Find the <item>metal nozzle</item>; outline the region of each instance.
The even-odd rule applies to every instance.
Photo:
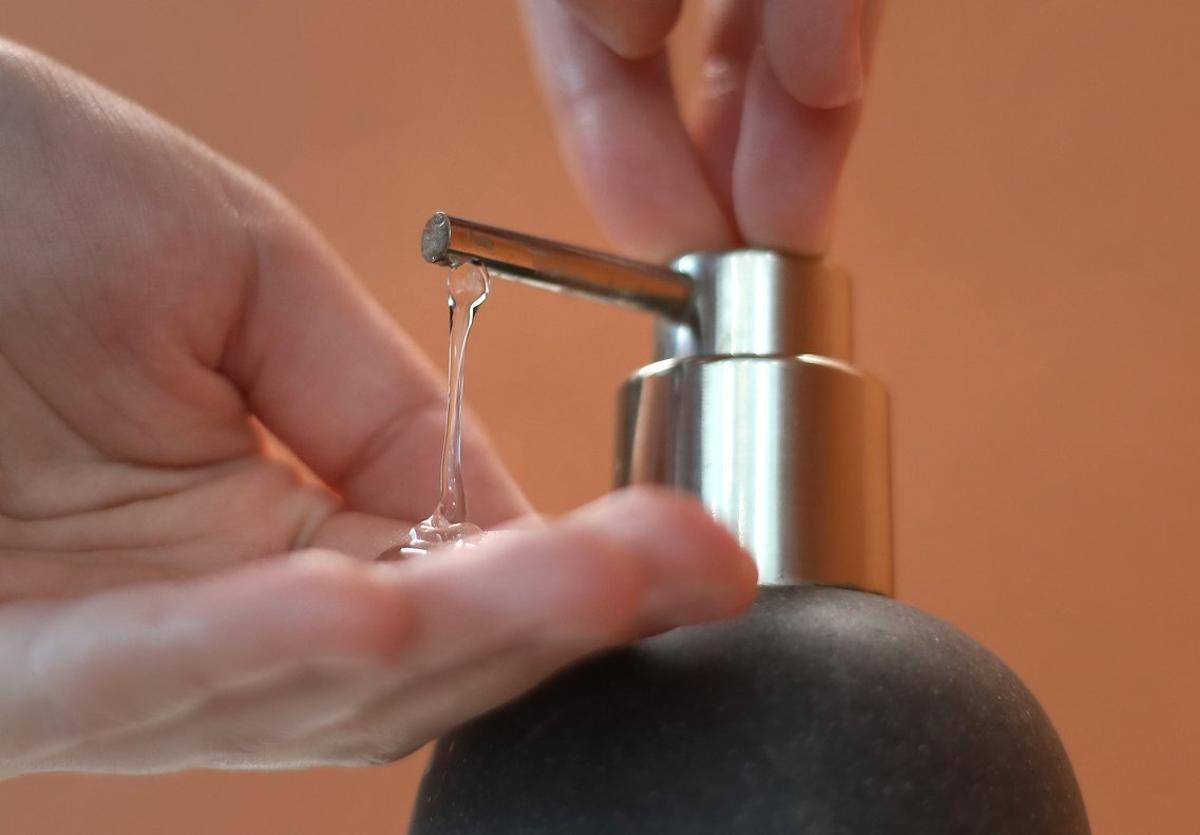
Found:
[[[421,245],[423,258],[430,263],[451,264],[469,260],[480,261],[492,272],[506,278],[552,290],[598,298],[662,315],[674,321],[686,321],[690,312],[691,284],[689,277],[668,268],[639,262],[464,220],[439,212],[432,216],[423,229]]]

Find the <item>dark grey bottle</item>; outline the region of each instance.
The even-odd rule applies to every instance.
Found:
[[[845,275],[815,260],[758,250],[684,256],[668,271],[437,215],[426,228],[422,249],[429,261],[480,260],[500,275],[633,304],[660,313],[659,361],[636,372],[623,392],[616,482],[671,484],[695,493],[755,555],[763,585],[752,611],[735,621],[677,630],[583,663],[525,696],[462,727],[440,741],[422,783],[411,831],[416,835],[579,833],[880,835],[884,833],[1062,835],[1090,832],[1083,803],[1066,754],[1046,714],[1011,670],[977,643],[944,622],[886,597],[892,592],[887,397],[881,384],[850,366],[849,292]]]

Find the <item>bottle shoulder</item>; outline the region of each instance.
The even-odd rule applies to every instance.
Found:
[[[534,692],[443,739],[426,777],[418,820],[430,823],[455,810],[509,825],[469,831],[517,831],[534,817],[557,825],[529,831],[697,833],[974,833],[1021,832],[1027,835],[1082,835],[1088,832],[1086,813],[1068,758],[1046,714],[1012,671],[977,642],[940,619],[885,597],[837,587],[764,587],[751,611],[734,621],[680,629],[601,656],[565,672]],[[429,826],[416,833],[460,831]]]

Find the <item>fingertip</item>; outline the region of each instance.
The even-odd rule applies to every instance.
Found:
[[[826,252],[831,238],[837,187],[861,109],[855,105],[829,111],[806,106],[790,97],[772,69],[763,49],[752,60],[747,82],[746,101],[734,164],[733,195],[735,214],[743,237],[756,245],[815,255]]]
[[[767,0],[762,7],[762,41],[771,67],[782,86],[794,100],[812,108],[833,109],[844,107],[861,100],[865,89],[865,68],[862,43],[862,5],[858,0],[820,0],[799,4],[791,0]]]
[[[836,66],[814,68],[795,58],[794,50],[783,48],[767,49],[766,54],[772,69],[781,85],[794,100],[808,107],[825,110],[839,109],[860,101],[865,94],[865,79],[862,69],[861,49],[856,38],[853,46],[847,48]]]

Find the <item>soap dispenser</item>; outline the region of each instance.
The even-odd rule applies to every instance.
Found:
[[[848,276],[819,259],[757,249],[683,255],[668,267],[648,265],[438,214],[428,221],[421,241],[425,260],[444,264],[476,259],[498,276],[632,306],[656,314],[657,360],[633,373],[620,393],[615,483],[660,483],[691,492],[738,537],[758,563],[761,587],[750,612],[732,621],[682,628],[582,662],[528,694],[461,727],[438,742],[419,790],[412,835],[597,835],[745,833],[753,835],[1082,835],[1090,830],[1076,779],[1059,738],[1042,708],[1010,669],[976,642],[939,619],[893,600],[887,394],[881,383],[852,366]]]

